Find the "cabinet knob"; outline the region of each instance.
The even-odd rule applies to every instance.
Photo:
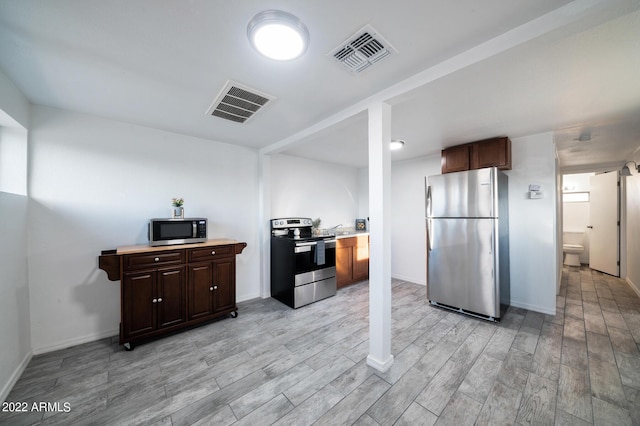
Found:
[[[214,255],[217,253],[214,251],[212,251],[211,254]]]
[[[158,302],[162,302],[163,299],[162,298],[158,298],[157,300]]]
[[[214,286],[213,289],[215,290],[219,287],[216,286]]]
[[[213,285],[212,287],[209,288],[210,291],[213,291],[214,289]]]
[[[158,262],[160,260],[159,257],[155,257],[154,260],[156,262]]]
[[[157,299],[153,299],[152,302],[152,303],[156,303],[159,301]]]

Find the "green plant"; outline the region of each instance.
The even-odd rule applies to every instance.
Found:
[[[184,203],[184,202],[183,198],[179,198],[175,197],[177,198],[172,198],[172,205],[175,207],[181,207]]]
[[[312,221],[312,227],[317,229],[319,228],[321,223],[321,219],[319,218],[318,218]]]

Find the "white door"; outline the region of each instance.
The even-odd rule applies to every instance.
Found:
[[[618,172],[608,172],[590,177],[590,227],[589,231],[590,261],[590,268],[615,276],[619,276],[618,255],[619,251],[618,196],[619,192],[618,185]]]

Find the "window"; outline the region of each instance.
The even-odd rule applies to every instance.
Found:
[[[588,192],[573,192],[569,193],[563,193],[563,202],[589,202],[590,198],[589,195],[591,194]]]

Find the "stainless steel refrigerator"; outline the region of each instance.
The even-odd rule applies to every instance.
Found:
[[[510,303],[508,212],[508,176],[494,167],[426,177],[427,266],[427,297],[431,304],[494,321],[500,321]]]

